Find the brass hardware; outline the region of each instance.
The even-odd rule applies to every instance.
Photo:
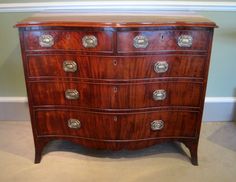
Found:
[[[155,131],[163,129],[164,125],[164,121],[160,120],[155,120],[151,122],[151,128],[154,132]]]
[[[114,120],[116,123],[118,119],[117,116],[114,116],[113,120]]]
[[[67,89],[65,92],[65,97],[70,100],[74,100],[79,99],[79,92],[75,89]]]
[[[158,90],[155,90],[153,93],[153,99],[156,101],[160,100],[164,100],[166,97],[166,91],[162,89]]]
[[[179,47],[191,47],[192,45],[192,40],[193,40],[192,36],[188,35],[180,35],[178,38],[178,43]]]
[[[96,37],[92,35],[86,35],[88,36],[84,36],[82,39],[83,46],[86,48],[95,48],[97,46],[98,42]]]
[[[41,35],[39,38],[39,43],[41,47],[52,47],[54,44],[54,39],[51,35],[47,34],[45,35]]]
[[[113,65],[116,66],[117,66],[117,60],[114,59],[113,61]]]
[[[114,93],[115,93],[119,90],[118,89],[115,85],[113,88]]]
[[[63,68],[65,72],[76,72],[77,70],[77,66],[76,62],[72,61],[64,61],[63,64]]]
[[[168,63],[165,61],[159,61],[155,63],[154,67],[154,71],[157,73],[163,73],[167,71],[168,69]]]
[[[75,119],[69,119],[68,122],[68,127],[72,129],[77,129],[81,128],[81,122],[79,120]]]
[[[136,48],[146,48],[148,45],[148,41],[147,37],[146,37],[142,35],[140,35],[136,36],[133,40],[133,46]]]

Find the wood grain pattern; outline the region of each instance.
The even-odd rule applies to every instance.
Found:
[[[91,31],[86,31],[86,28],[85,30],[75,31],[57,31],[53,30],[43,31],[26,31],[24,36],[25,38],[25,48],[26,50],[37,51],[43,51],[41,50],[48,51],[55,50],[60,51],[65,50],[69,51],[102,52],[113,52],[113,33],[110,31],[105,31],[107,32],[101,31],[97,32]],[[89,36],[87,35],[92,35],[96,37],[97,39],[97,46],[94,48],[85,48],[83,45],[82,40],[84,36]],[[42,35],[50,35],[53,37],[54,41],[54,45],[51,47],[44,47],[40,46],[39,41],[39,37]]]
[[[126,109],[145,108],[149,107],[172,106],[180,106],[199,107],[201,95],[202,85],[198,83],[176,82],[136,83],[131,85],[127,83],[125,84],[97,84],[93,83],[73,82],[40,82],[36,83],[30,83],[30,91],[32,94],[32,98],[34,106],[47,105],[65,105],[78,106],[88,108],[117,109]],[[68,89],[76,89],[79,93],[79,99],[75,100],[69,100],[65,98],[65,91]],[[157,101],[153,100],[153,92],[160,89],[164,89],[167,95],[165,99]]]
[[[195,127],[197,120],[198,116],[198,112],[176,111],[162,111],[142,113],[128,114],[116,114],[94,113],[77,111],[51,110],[49,111],[36,111],[35,116],[38,136],[46,135],[49,136],[63,136],[61,135],[70,136],[74,136],[80,138],[87,138],[93,140],[114,140],[115,143],[117,139],[118,140],[137,140],[144,139],[148,140],[150,138],[152,139],[162,137],[195,137]],[[164,120],[164,126],[162,130],[156,131],[151,131],[150,123],[155,120]],[[81,128],[77,129],[72,129],[68,127],[67,121],[72,118],[77,119],[81,122]]]
[[[171,31],[165,30],[162,30],[158,31],[135,31],[123,32],[119,32],[117,36],[118,41],[117,42],[117,49],[119,53],[140,52],[158,52],[165,51],[182,50],[201,51],[205,51],[207,50],[207,46],[209,46],[205,43],[208,42],[209,33],[208,31],[186,30],[175,30]],[[178,46],[178,37],[181,35],[188,35],[192,36],[193,40],[192,45],[191,47],[184,48]],[[145,48],[135,48],[133,45],[133,39],[137,36],[141,36],[139,35],[144,36],[148,39],[148,46]]]
[[[168,15],[126,16],[122,15],[116,16],[82,16],[74,14],[45,14],[31,17],[17,24],[19,28],[22,54],[31,119],[35,145],[35,163],[40,163],[41,155],[44,147],[53,140],[59,139],[68,140],[90,148],[116,150],[127,149],[131,150],[143,148],[166,141],[178,141],[184,143],[190,151],[192,165],[198,165],[197,152],[206,88],[212,42],[214,23],[202,17],[181,15]],[[98,39],[98,46],[94,48],[83,48],[81,40],[84,35],[95,35]],[[148,37],[149,43],[148,48],[142,49],[133,47],[133,38],[137,35],[144,35]],[[54,36],[54,45],[50,48],[44,48],[39,45],[39,35],[48,34]],[[190,35],[194,38],[192,46],[187,48],[179,47],[177,43],[179,35]],[[71,73],[64,72],[62,65],[64,60],[72,60],[77,63],[78,71]],[[67,118],[78,118],[82,123],[82,127],[79,131],[67,128]],[[153,68],[156,61],[166,61],[170,67],[165,73],[156,73]],[[78,89],[80,96],[79,100],[66,100],[64,94],[66,89]],[[165,89],[167,93],[166,99],[162,101],[154,101],[152,97],[153,91],[158,89]],[[150,122],[157,119],[162,119],[165,123],[163,130],[153,132],[150,128]]]
[[[119,142],[117,141],[106,140],[100,141],[96,140],[92,140],[84,138],[69,137],[63,136],[42,136],[37,138],[36,147],[37,149],[35,155],[35,163],[39,163],[41,160],[43,148],[49,143],[54,140],[64,140],[74,142],[74,143],[82,145],[82,146],[94,149],[95,148],[98,150],[104,150],[104,149],[112,151],[125,149],[130,150],[134,150],[146,148],[151,146],[165,142],[171,142],[176,141],[184,143],[189,148],[190,152],[190,159],[193,165],[198,165],[197,160],[197,152],[196,154],[198,143],[198,138],[175,137],[167,138],[160,138],[145,140],[136,140]]]
[[[37,14],[27,18],[16,24],[16,27],[23,27],[52,26],[75,27],[134,27],[145,27],[156,26],[154,27],[163,26],[178,26],[201,27],[216,27],[216,24],[208,19],[202,16],[191,14],[180,12],[182,13],[163,12],[165,13],[145,14],[112,14],[103,15],[99,14],[93,15],[77,13],[43,13]]]
[[[83,79],[89,78],[90,79],[114,79],[119,80],[138,79],[161,78],[181,77],[198,78],[204,78],[204,66],[206,62],[206,56],[200,55],[170,55],[125,57],[111,56],[113,57],[101,56],[82,56],[79,54],[41,54],[39,55],[31,55],[27,56],[27,64],[28,62],[27,71],[28,77],[33,78],[57,78],[59,77]],[[63,62],[67,60],[74,61],[77,65],[77,71],[72,73],[70,72],[65,72],[63,68]],[[164,61],[168,63],[168,70],[163,73],[156,73],[154,70],[155,63],[160,61]]]

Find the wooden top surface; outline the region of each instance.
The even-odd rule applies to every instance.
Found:
[[[133,14],[129,13],[115,14],[94,14],[64,13],[46,13],[36,14],[32,16],[27,18],[16,24],[16,27],[22,27],[43,26],[53,26],[76,27],[134,27],[167,26],[186,26],[209,27],[216,27],[216,24],[208,19],[202,16],[197,15],[192,13],[183,13],[161,12],[163,13],[147,14]]]

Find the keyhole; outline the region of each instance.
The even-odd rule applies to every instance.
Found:
[[[117,66],[117,60],[113,60],[113,65],[116,66]]]
[[[115,93],[119,90],[118,89],[117,87],[113,87],[114,94]]]
[[[161,37],[161,40],[164,40],[164,35],[162,33]]]
[[[114,116],[113,120],[114,120],[116,123],[118,119],[117,116]]]
[[[70,34],[66,34],[66,39],[69,40],[70,38]]]

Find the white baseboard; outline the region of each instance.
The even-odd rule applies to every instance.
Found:
[[[231,121],[236,120],[236,97],[206,97],[203,117],[203,121]],[[23,121],[30,120],[28,107],[27,98],[25,97],[0,97],[0,121]]]
[[[27,98],[25,97],[0,97],[0,121],[23,121],[30,120],[28,105]]]
[[[203,121],[231,121],[236,120],[236,97],[206,97],[205,102],[203,118]]]

